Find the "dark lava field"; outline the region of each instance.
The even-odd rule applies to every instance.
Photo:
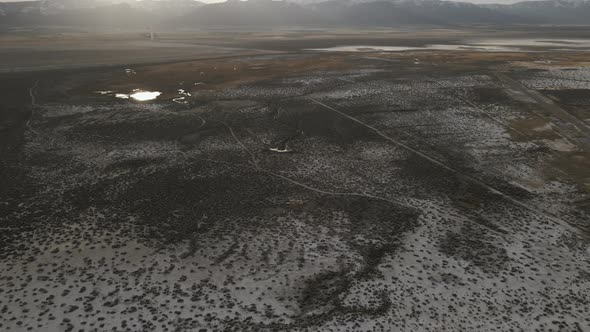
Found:
[[[163,63],[1,74],[0,161],[0,331],[590,331],[590,64],[587,52],[548,50],[529,51],[456,49],[386,51],[365,47],[357,51],[316,51],[306,50],[223,56]]]

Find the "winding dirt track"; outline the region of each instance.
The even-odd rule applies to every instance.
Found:
[[[384,201],[399,206],[410,208],[416,208],[416,206],[398,200],[394,200],[365,193],[343,192],[336,192],[319,189],[277,173],[272,172],[259,166],[259,163],[254,153],[249,149],[246,146],[237,136],[231,127],[226,125],[237,144],[247,153],[248,153],[251,159],[251,166],[254,170],[259,171],[278,178],[319,194],[335,196],[341,196],[360,197]],[[234,165],[237,166],[243,167],[246,165]]]
[[[327,109],[337,113],[367,128],[388,141],[405,149],[433,163],[478,185],[514,204],[523,208],[535,214],[543,216],[550,220],[583,237],[587,237],[586,235],[566,221],[558,217],[551,213],[536,206],[532,206],[516,199],[489,185],[477,178],[459,171],[430,156],[407,145],[388,136],[378,129],[356,118],[336,109],[317,100],[310,98],[309,99],[313,102]]]

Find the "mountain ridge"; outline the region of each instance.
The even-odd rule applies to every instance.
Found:
[[[343,1],[331,0],[323,1],[293,0],[289,1],[255,0],[244,1],[232,0],[223,3],[207,4],[192,0],[140,1],[92,0],[41,0],[4,3],[0,3],[0,25],[8,26],[47,25],[85,25],[90,26],[111,25],[115,27],[155,25],[188,26],[272,25],[349,26],[359,26],[441,25],[445,26],[473,24],[589,24],[590,10],[590,0],[542,0],[519,2],[511,5],[501,4],[478,5],[473,3],[435,0],[353,0]]]

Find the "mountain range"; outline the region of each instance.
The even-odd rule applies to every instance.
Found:
[[[206,4],[191,0],[145,0],[141,1],[103,0],[42,0],[4,3],[0,3],[0,26],[99,26],[122,27],[169,26],[182,27],[208,27],[240,25],[273,26],[381,26],[426,25],[444,26],[478,24],[532,24],[585,25],[590,24],[590,0],[545,0],[521,2],[509,5],[494,4],[478,5],[470,3],[435,0],[376,0],[372,1],[330,0],[323,1],[309,0],[276,1],[270,0],[251,0],[247,1],[231,0],[222,3]]]

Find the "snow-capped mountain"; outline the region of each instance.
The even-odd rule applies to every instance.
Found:
[[[189,26],[236,25],[292,25],[391,26],[424,24],[444,26],[462,24],[590,24],[590,0],[543,0],[522,2],[510,5],[493,4],[489,5],[480,5],[464,2],[433,0],[290,0],[283,1],[259,0],[240,1],[236,0],[208,5],[192,0],[42,0],[24,2],[0,3],[0,25],[103,25],[128,26],[161,24]]]
[[[545,23],[562,24],[590,24],[590,0],[542,0],[540,1],[531,1],[521,2],[510,5],[487,5],[486,7],[499,12],[508,13],[525,18],[532,19]]]

